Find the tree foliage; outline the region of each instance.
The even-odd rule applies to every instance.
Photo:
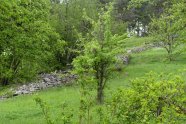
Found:
[[[57,69],[59,69],[63,67],[63,66],[71,63],[74,57],[75,58],[77,56],[76,51],[78,43],[79,35],[80,32],[82,35],[86,35],[91,29],[92,25],[81,17],[83,17],[83,13],[84,7],[88,16],[92,18],[93,19],[97,19],[98,15],[97,14],[99,10],[97,2],[97,0],[64,0],[61,2],[52,2],[51,5],[52,5],[50,17],[50,23],[56,30],[60,35],[61,39],[62,39],[67,42],[66,43],[64,49],[64,53],[60,53],[60,51],[56,56],[58,59],[59,63],[61,63]]]
[[[184,6],[186,2],[182,1],[176,2],[173,0],[171,4],[173,6],[170,8],[165,9],[163,14],[161,14],[160,18],[155,18],[152,20],[151,27],[151,34],[155,39],[156,41],[160,42],[162,47],[165,48],[168,54],[169,61],[170,59],[171,61],[174,57],[173,56],[175,53],[177,47],[181,45],[183,46],[184,37],[183,35],[185,31],[185,28],[183,27],[185,24],[184,19],[185,21],[185,17],[184,18],[183,14],[185,15],[185,11],[184,11],[186,7]],[[180,48],[178,52],[182,51],[181,48]],[[170,0],[169,2],[171,2]]]
[[[43,62],[47,61],[48,57],[53,53],[54,49],[50,44],[56,44],[56,42],[60,42],[59,37],[51,27],[48,22],[49,12],[49,2],[44,0],[31,0],[33,1],[25,0],[18,1],[10,0],[1,1],[0,9],[1,13],[0,18],[0,30],[1,28],[0,37],[0,82],[6,85],[10,82],[21,82],[33,78],[36,73],[43,67]]]
[[[111,32],[111,17],[112,7],[108,7],[106,12],[103,9],[101,14],[100,12],[99,19],[97,22],[93,22],[94,27],[94,31],[92,33],[92,37],[91,41],[88,41],[83,44],[84,49],[82,55],[78,56],[74,61],[73,63],[75,70],[75,71],[79,76],[79,81],[80,81],[82,85],[86,85],[86,86],[92,83],[95,85],[96,83],[97,91],[97,96],[98,102],[102,103],[103,101],[103,91],[108,80],[111,75],[113,65],[116,61],[116,56],[121,50],[119,46],[120,45],[121,45],[119,40],[118,42],[118,36],[113,36]]]

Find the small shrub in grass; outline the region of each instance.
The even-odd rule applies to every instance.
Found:
[[[43,114],[47,124],[55,124],[59,122],[62,124],[72,124],[73,112],[72,112],[73,110],[68,108],[68,105],[65,103],[62,104],[62,109],[61,114],[57,115],[56,118],[52,118],[51,115],[49,108],[46,102],[44,102],[41,98],[37,97],[38,98],[35,98],[36,103],[39,104],[42,110],[42,112]]]
[[[45,118],[47,124],[54,124],[54,122],[51,118],[49,111],[49,108],[47,104],[46,105],[46,101],[45,103],[41,98],[37,97],[38,98],[35,98],[36,103],[39,104],[42,110],[42,112]]]
[[[59,120],[62,124],[72,124],[72,119],[74,115],[73,115],[73,110],[68,108],[68,104],[67,103],[64,103],[62,104],[62,112],[61,112],[61,116],[59,116]],[[60,118],[62,118],[60,119]],[[61,120],[61,121],[60,120]]]
[[[92,110],[96,103],[94,98],[92,94],[91,95],[91,90],[87,90],[84,86],[84,89],[82,86],[81,91],[80,103],[79,110],[79,124],[86,124],[84,123],[88,124],[92,124],[94,120],[93,119],[94,117],[92,115]]]
[[[132,81],[132,85],[130,88],[124,89],[120,89],[115,93],[114,93],[113,97],[107,106],[108,110],[107,114],[109,115],[107,118],[107,122],[117,124],[126,123],[124,124],[139,123],[144,124],[149,123],[153,124],[160,123],[179,124],[184,120],[182,119],[186,119],[186,86],[184,82],[180,76],[168,75],[159,75],[154,73],[150,73],[145,76],[141,78],[136,79]]]

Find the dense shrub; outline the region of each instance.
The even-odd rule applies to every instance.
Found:
[[[169,76],[154,74],[155,73],[150,73],[144,77],[136,79],[131,82],[132,86],[130,88],[124,89],[120,89],[115,93],[114,94],[112,99],[109,103],[108,105],[109,109],[109,115],[107,121],[107,122],[111,123],[115,123],[119,124],[124,123],[128,124],[135,123],[169,123],[180,123],[184,117],[185,118],[186,118],[185,113],[186,115],[186,86],[184,82],[180,76],[174,76],[170,74]]]

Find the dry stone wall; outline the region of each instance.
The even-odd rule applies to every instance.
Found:
[[[11,89],[12,95],[13,96],[17,96],[23,94],[30,94],[34,92],[38,91],[52,87],[59,86],[72,83],[76,78],[77,80],[77,76],[73,74],[72,74],[68,71],[57,71],[59,72],[55,72],[48,74],[42,74],[38,77],[40,77],[38,81],[31,83],[31,82],[18,87],[13,89]],[[11,96],[8,94],[4,94],[6,95],[0,96],[0,99],[5,99]]]

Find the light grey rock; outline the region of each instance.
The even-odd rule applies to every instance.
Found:
[[[42,81],[46,82],[50,82],[51,81],[50,78],[46,77],[42,79],[44,80]]]

